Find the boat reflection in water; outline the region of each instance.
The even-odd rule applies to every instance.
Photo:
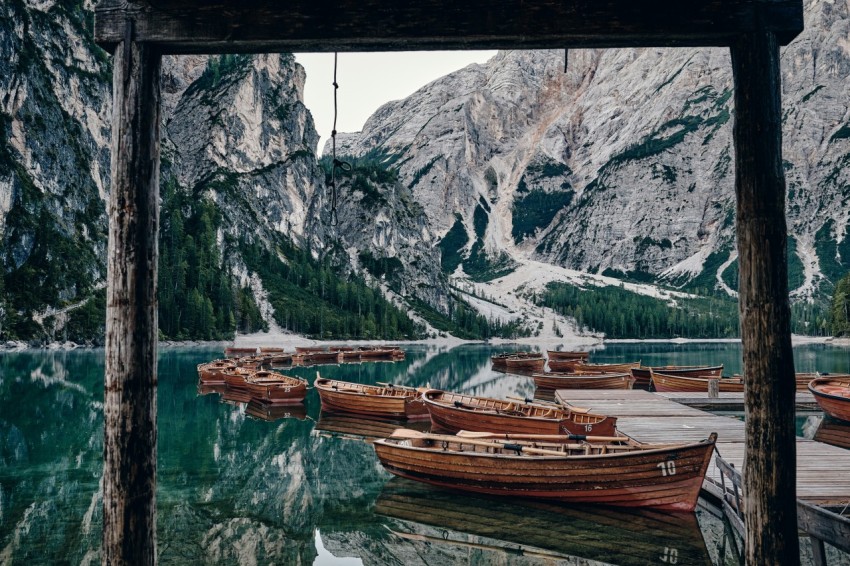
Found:
[[[386,484],[376,503],[375,513],[398,521],[387,526],[394,534],[412,544],[422,546],[421,554],[440,552],[445,554],[465,553],[472,549],[488,552],[548,560],[569,560],[577,558],[627,566],[655,563],[700,565],[712,563],[695,514],[670,514],[648,510],[636,510],[587,505],[582,507],[528,500],[480,497],[434,489],[400,478],[394,478]],[[493,555],[492,561],[505,561]]]
[[[265,421],[271,422],[283,419],[292,419],[303,420],[307,419],[307,410],[305,404],[297,404],[281,405],[265,403],[252,398],[248,403],[246,407],[246,414],[254,418]]]
[[[244,391],[231,389],[223,384],[198,384],[198,395],[219,394],[221,398],[221,402],[233,405],[245,405],[245,414],[256,419],[271,422],[283,419],[291,419],[304,420],[308,418],[306,406],[302,403],[281,405],[263,402],[263,400],[255,398],[249,393]]]
[[[332,436],[336,436],[358,440],[372,440],[391,436],[396,429],[405,428],[427,432],[430,428],[430,421],[413,421],[386,419],[343,413],[330,413],[322,411],[319,418],[314,427],[315,433]]]
[[[827,416],[825,416],[818,427],[814,435],[814,440],[846,449],[850,449],[850,422],[846,422]]]

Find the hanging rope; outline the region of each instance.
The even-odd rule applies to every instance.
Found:
[[[567,71],[568,65],[568,49],[565,48],[564,53],[564,73],[568,72]]]
[[[331,135],[332,143],[332,168],[330,185],[331,191],[331,226],[337,226],[337,201],[338,191],[336,177],[337,179],[337,169],[347,172],[351,171],[351,164],[337,159],[336,152],[336,144],[338,108],[337,93],[339,86],[337,80],[337,65],[338,55],[335,51],[334,56],[334,72],[333,76],[334,98],[334,112],[333,127]]]

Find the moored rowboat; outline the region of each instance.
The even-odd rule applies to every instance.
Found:
[[[817,403],[824,412],[833,417],[840,420],[850,422],[850,378],[838,378],[826,377],[812,380],[808,386],[809,391],[813,394]]]
[[[709,378],[697,377],[689,377],[663,374],[652,371],[652,384],[655,391],[662,392],[698,392],[707,393],[710,379],[717,379],[719,392],[744,392],[744,383],[742,378],[738,377]]]
[[[461,430],[511,433],[512,434],[589,434],[611,436],[615,434],[616,418],[588,413],[573,412],[566,408],[499,400],[452,393],[439,390],[427,390],[422,396],[434,426],[453,432]]]
[[[226,357],[231,358],[247,356],[253,356],[258,352],[256,347],[251,348],[247,347],[227,347],[224,352]]]
[[[627,373],[555,373],[534,373],[532,377],[537,388],[545,390],[568,389],[632,389],[635,380]]]
[[[442,487],[495,495],[542,498],[562,501],[632,507],[649,507],[674,511],[693,511],[710,461],[716,438],[714,432],[707,440],[690,444],[645,445],[631,441],[613,444],[588,442],[572,444],[552,442],[489,439],[485,440],[422,433],[400,429],[390,437],[374,442],[377,456],[387,470],[396,475]]]
[[[553,372],[589,372],[614,373],[630,372],[633,368],[640,367],[640,361],[636,362],[622,363],[588,363],[581,360],[553,360],[549,359],[549,369]]]
[[[300,403],[306,395],[307,383],[303,379],[269,371],[253,371],[240,368],[236,370],[225,374],[225,381],[229,389],[239,392],[247,393],[254,399],[261,400],[267,403]]]
[[[337,351],[317,351],[315,352],[307,352],[303,354],[303,362],[307,364],[334,364],[342,361],[342,353]]]
[[[834,373],[826,373],[815,372],[811,373],[795,373],[796,389],[798,391],[808,391],[808,384],[814,379],[820,378],[843,379],[850,379],[850,374]]]
[[[197,369],[199,376],[200,383],[209,385],[218,384],[225,384],[224,371],[236,369],[233,360],[225,359],[227,360],[215,360],[208,363],[198,364]]]
[[[530,373],[536,371],[541,371],[544,367],[546,360],[542,355],[534,353],[535,354],[512,355],[505,358],[504,371],[511,373]]]
[[[414,388],[391,385],[381,386],[355,383],[322,378],[318,374],[314,384],[320,396],[323,411],[352,413],[387,418],[406,418],[411,419],[428,417],[428,412],[420,396],[420,392]]]
[[[589,356],[589,352],[571,351],[552,351],[547,351],[547,356],[549,361],[556,360],[586,360]]]
[[[635,380],[635,387],[645,388],[649,386],[651,381],[651,372],[653,371],[668,375],[675,375],[689,377],[714,377],[718,378],[722,376],[724,366],[722,364],[714,366],[643,366],[630,369],[631,373]]]

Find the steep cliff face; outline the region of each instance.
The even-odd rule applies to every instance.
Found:
[[[385,104],[367,121],[362,132],[344,137],[343,149],[357,156],[377,151],[393,156],[401,178],[423,206],[435,233],[460,242],[461,268],[474,278],[466,263],[482,248],[490,260],[509,265],[503,255],[520,264],[534,260],[578,270],[705,288],[717,286],[733,294],[735,266],[731,75],[728,50],[718,49],[571,50],[567,72],[563,73],[564,51],[502,52],[484,65],[473,65],[433,82],[406,99]],[[849,208],[844,194],[850,185],[846,166],[850,156],[850,106],[848,93],[850,7],[846,1],[814,0],[806,2],[806,30],[782,51],[784,148],[788,186],[788,211],[791,236],[790,283],[796,297],[808,297],[828,288],[850,264],[846,234]],[[456,238],[458,221],[467,238]]]
[[[71,307],[91,297],[105,276],[106,219],[104,202],[108,188],[109,163],[110,67],[103,52],[91,48],[92,42],[85,12],[72,4],[47,2],[30,4],[15,0],[0,5],[0,229],[3,235],[0,244],[5,292],[0,294],[0,327],[19,326],[19,333],[30,334],[39,331],[43,322],[48,333],[52,323],[44,317],[60,307]]]
[[[431,239],[408,195],[383,197],[377,210],[362,198],[346,201],[342,230],[329,226],[324,172],[316,159],[317,136],[311,116],[303,102],[304,72],[291,55],[272,54],[259,56],[165,57],[162,78],[162,233],[169,238],[162,243],[160,310],[167,337],[219,337],[242,325],[244,311],[258,312],[273,326],[280,315],[268,299],[267,286],[276,285],[279,274],[258,275],[256,265],[247,265],[243,254],[270,253],[298,275],[294,285],[313,297],[311,273],[329,266],[345,280],[352,269],[379,285],[383,278],[370,276],[351,249],[369,250],[373,257],[403,257],[405,275],[395,274],[401,293],[423,288],[419,295],[438,303],[445,290],[446,280],[429,268],[428,250],[417,246],[422,238]],[[15,0],[0,7],[0,256],[4,267],[0,283],[0,337],[97,340],[102,331],[111,117],[111,69],[109,56],[93,44],[91,3]],[[347,306],[327,305],[334,313]]]
[[[307,218],[317,214],[316,207],[322,205],[318,195],[324,184],[316,161],[315,150],[318,140],[311,117],[303,102],[304,70],[295,64],[292,55],[276,55],[230,56],[210,59],[202,73],[178,97],[172,114],[165,119],[166,143],[163,153],[170,165],[168,171],[182,187],[209,194],[223,211],[225,230],[231,234],[262,238],[276,232],[304,242]]]

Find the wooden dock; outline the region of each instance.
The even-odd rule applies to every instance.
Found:
[[[557,390],[556,397],[561,400],[592,409],[593,413],[605,414],[618,417],[618,430],[639,441],[654,442],[698,441],[708,437],[711,432],[718,432],[716,451],[728,462],[732,463],[739,470],[743,469],[745,438],[744,421],[730,416],[716,415],[687,405],[682,402],[711,405],[713,400],[695,398],[694,393],[652,393],[640,390]],[[797,438],[797,495],[799,499],[821,505],[844,505],[850,502],[850,451],[812,440]],[[712,463],[703,489],[717,495],[720,471]],[[731,402],[737,396],[743,399],[743,394],[721,394],[721,399]],[[798,394],[798,404],[806,405],[805,394]]]

